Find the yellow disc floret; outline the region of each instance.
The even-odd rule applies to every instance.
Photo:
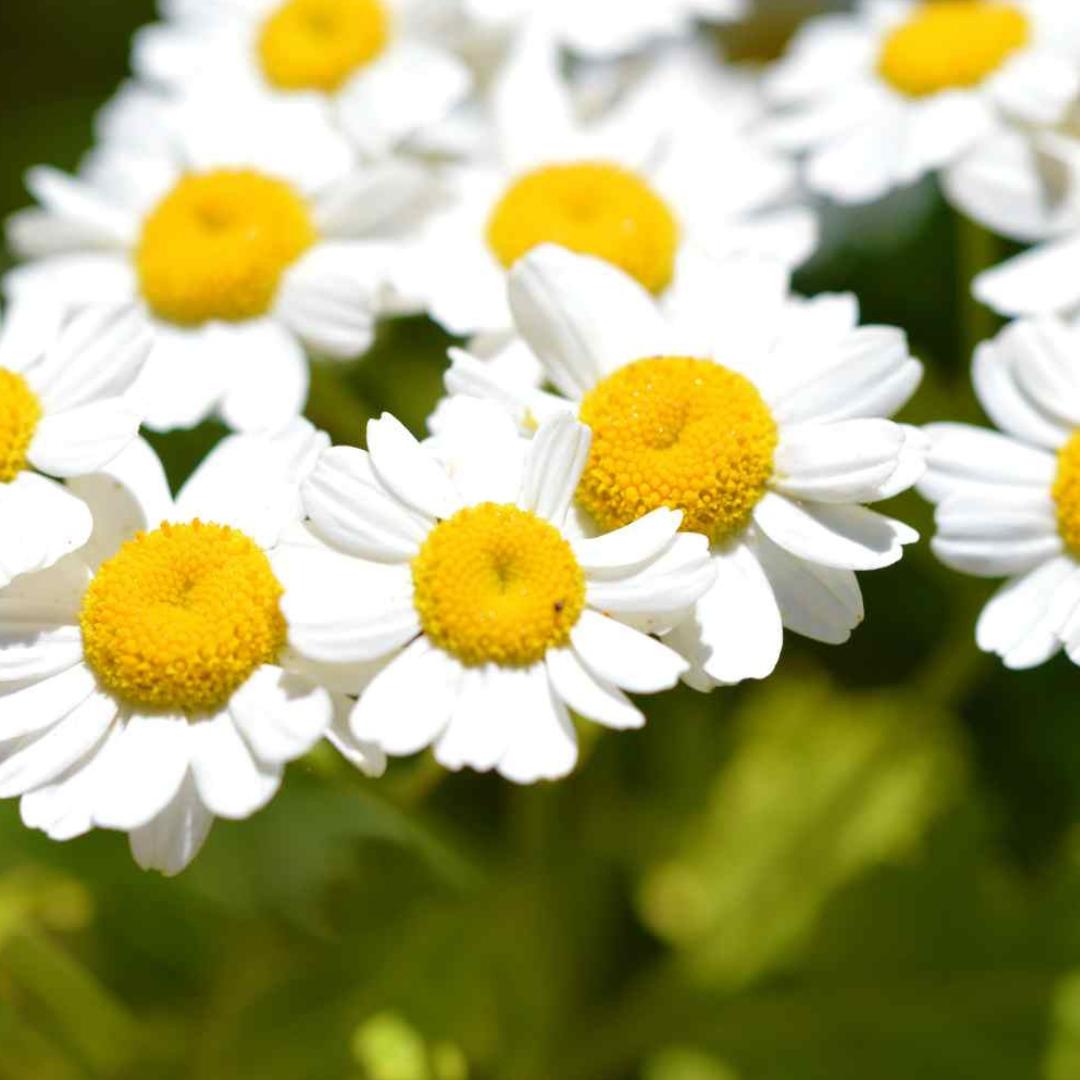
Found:
[[[251,170],[218,170],[184,177],[148,216],[143,227],[136,257],[141,292],[151,309],[162,319],[181,325],[196,326],[211,320],[242,321],[266,314],[274,303],[282,274],[316,241],[316,232],[307,203],[286,183]]]
[[[228,527],[196,521],[190,524],[164,525],[154,532],[138,534],[101,566],[84,595],[80,618],[85,659],[104,689],[135,708],[192,714],[214,713],[261,666],[275,661],[285,642],[286,625],[278,603],[283,592],[263,551],[243,533]]]
[[[584,608],[585,576],[571,548],[556,528],[534,514],[510,505],[485,503],[462,510],[433,529],[412,565],[415,605],[424,631],[434,644],[471,666],[487,663],[519,667],[539,662],[548,650],[565,645]]]
[[[683,530],[701,533],[719,542],[745,527],[771,476],[778,435],[776,424],[755,386],[743,376],[709,360],[685,357],[660,357],[640,360],[623,367],[599,383],[583,400],[580,417],[594,433],[591,453],[577,493],[578,500],[605,531],[627,525],[660,506],[683,511]]]
[[[28,451],[42,414],[42,408],[39,400],[21,375],[8,369],[0,368],[0,483],[10,483],[26,468]],[[12,522],[9,527],[18,529],[18,522]]]
[[[490,216],[487,228],[487,242],[502,266],[509,270],[518,260],[539,245],[552,242],[579,254],[596,256],[622,269],[654,294],[663,291],[672,280],[679,237],[678,224],[667,205],[640,176],[618,165],[600,162],[551,165],[521,176],[506,192]]]
[[[889,34],[880,53],[878,67],[880,75],[898,91],[912,97],[921,97],[949,90],[977,86],[1002,67],[1011,55],[1028,43],[1031,31],[1028,18],[1018,6],[993,0],[927,0],[912,16]]]
[[[271,85],[281,90],[296,91],[309,90],[331,92],[338,90],[355,72],[375,59],[385,50],[390,34],[390,20],[383,0],[285,0],[263,23],[256,45],[263,75]]]
[[[1056,505],[1059,532],[1066,546],[1073,555],[1080,557],[1080,429],[1078,429],[1059,452],[1057,473],[1052,493]]]

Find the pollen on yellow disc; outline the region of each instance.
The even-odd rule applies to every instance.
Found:
[[[133,707],[195,715],[216,712],[261,665],[274,662],[285,642],[286,625],[279,606],[282,590],[263,551],[243,533],[229,527],[198,522],[166,526],[134,537],[100,568],[85,593],[79,618],[85,658],[104,689]]]
[[[141,293],[154,313],[168,322],[194,327],[211,320],[242,321],[266,314],[274,303],[282,274],[316,241],[316,230],[306,201],[287,183],[252,170],[219,170],[184,176],[147,217],[135,255]]]
[[[525,667],[541,660],[548,650],[565,645],[585,606],[585,575],[568,543],[555,527],[534,514],[510,505],[486,503],[462,510],[433,529],[412,564],[415,605],[424,631],[432,642],[470,667],[490,662],[503,666]]]
[[[1072,554],[1080,556],[1080,429],[1078,429],[1059,452],[1057,473],[1052,493],[1056,505],[1059,532],[1066,546]]]
[[[269,83],[279,89],[293,91],[309,90],[331,92],[338,90],[355,72],[378,57],[386,47],[390,34],[390,18],[383,0],[287,0],[275,9],[261,26],[257,48],[263,74]]]
[[[880,53],[878,68],[882,77],[898,91],[912,97],[921,97],[952,89],[977,86],[999,69],[1013,53],[1025,46],[1030,38],[1031,28],[1026,14],[1017,6],[995,0],[926,0],[912,16],[889,34]]]
[[[579,417],[594,433],[590,456],[577,493],[578,501],[606,531],[621,528],[660,506],[684,511],[682,529],[703,534],[719,542],[745,527],[771,476],[778,437],[776,423],[755,386],[745,377],[709,360],[686,357],[658,357],[639,360],[618,370],[598,384],[583,400]]]
[[[10,483],[26,468],[28,451],[42,414],[42,408],[39,400],[21,374],[0,367],[0,483]],[[10,525],[17,528],[17,522]]]
[[[602,161],[544,166],[517,179],[505,193],[488,219],[487,242],[502,266],[509,270],[518,260],[539,245],[552,242],[579,254],[596,256],[622,269],[654,294],[663,291],[672,281],[679,238],[679,227],[669,207],[640,176],[620,166]]]

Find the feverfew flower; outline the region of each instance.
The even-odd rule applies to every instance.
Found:
[[[466,9],[477,19],[499,25],[516,25],[531,19],[543,21],[553,32],[560,43],[579,53],[594,58],[609,57],[634,51],[662,37],[686,36],[693,30],[696,20],[729,21],[743,16],[750,8],[749,0],[466,0]]]
[[[438,322],[455,334],[507,331],[511,322],[506,302],[506,273],[521,256],[545,241],[603,258],[629,273],[654,294],[662,294],[677,277],[684,253],[694,247],[716,253],[763,250],[796,264],[812,251],[816,237],[814,218],[805,209],[789,210],[794,173],[789,164],[756,144],[746,129],[751,122],[744,89],[735,79],[709,78],[700,54],[688,53],[655,66],[642,85],[596,119],[580,121],[552,37],[535,27],[519,37],[491,91],[492,151],[470,164],[446,170],[446,205],[425,221],[411,258],[402,260],[399,291],[417,298]],[[719,96],[710,108],[688,106],[703,94]],[[712,121],[724,109],[725,91],[731,102],[731,122]],[[691,134],[698,123],[709,123],[707,140]]]
[[[854,13],[827,15],[808,21],[767,79],[767,92],[786,112],[772,124],[770,136],[776,145],[807,154],[806,178],[811,188],[844,202],[872,201],[931,172],[958,165],[980,142],[1013,123],[1050,124],[1059,120],[1080,91],[1080,69],[1069,47],[1080,26],[1080,14],[1074,5],[1044,0],[861,0]]]
[[[466,65],[444,45],[451,33],[458,5],[452,0],[173,0],[165,5],[166,22],[146,27],[135,38],[133,65],[144,78],[186,98],[251,110],[258,122],[273,127],[283,107],[302,99],[319,112],[321,121],[341,127],[364,153],[384,153],[445,118],[467,96],[472,81]]]
[[[589,432],[566,415],[542,426],[531,442],[522,438],[502,409],[475,401],[461,424],[449,425],[436,441],[420,445],[394,418],[386,416],[368,425],[369,452],[343,447],[325,451],[302,492],[312,530],[326,545],[295,560],[284,607],[294,647],[312,661],[372,665],[374,674],[351,714],[353,735],[392,754],[409,754],[431,745],[439,762],[452,769],[496,770],[516,783],[562,777],[575,765],[578,745],[567,708],[610,728],[639,728],[645,717],[623,692],[653,693],[674,685],[688,666],[676,653],[647,634],[683,616],[713,580],[704,538],[678,534],[681,514],[661,508],[629,527],[591,541],[566,532],[566,517],[589,451]]]
[[[33,292],[17,295],[9,305],[0,338],[0,588],[20,575],[45,569],[88,542],[93,524],[85,504],[54,478],[68,479],[96,472],[114,458],[137,436],[141,412],[126,395],[149,353],[150,338],[145,321],[133,307],[98,306],[66,319],[52,299]]]
[[[903,332],[887,327],[857,327],[858,311],[853,296],[828,296],[806,301],[790,297],[786,270],[762,260],[701,261],[687,272],[662,309],[635,281],[600,261],[546,246],[525,257],[510,276],[510,299],[518,332],[540,361],[554,394],[500,376],[495,368],[457,349],[446,381],[449,392],[498,400],[525,430],[553,415],[571,413],[591,428],[594,442],[576,494],[583,532],[592,536],[630,525],[661,506],[682,512],[682,529],[708,536],[717,582],[697,603],[692,617],[664,638],[693,662],[688,681],[701,688],[768,676],[779,660],[783,627],[826,643],[844,643],[864,616],[855,570],[881,569],[898,561],[916,532],[859,504],[890,498],[911,486],[923,471],[921,435],[886,419],[906,402],[921,380],[921,365],[909,355]],[[452,402],[438,413],[439,430],[452,416]]]
[[[375,772],[383,766],[379,751],[357,744],[335,718],[338,703],[287,648],[288,625],[281,609],[283,589],[268,555],[299,516],[297,481],[328,441],[302,420],[274,437],[231,436],[217,447],[173,501],[160,462],[147,444],[136,440],[105,472],[71,482],[93,511],[95,532],[88,546],[41,573],[24,576],[0,592],[0,698],[4,720],[0,737],[0,797],[22,796],[22,819],[57,840],[73,838],[96,826],[127,831],[139,865],[174,875],[198,853],[214,817],[245,818],[266,804],[278,789],[285,763],[302,755],[327,733],[339,741],[351,759]]]
[[[304,346],[329,357],[350,358],[368,348],[383,294],[395,226],[403,226],[426,182],[417,168],[393,161],[359,168],[344,140],[314,121],[308,103],[296,102],[276,118],[274,127],[244,123],[238,114],[194,113],[172,129],[177,139],[148,153],[129,145],[104,144],[79,176],[71,177],[45,166],[31,170],[27,183],[41,206],[17,213],[9,222],[9,239],[17,252],[35,261],[13,272],[8,281],[41,283],[67,303],[139,301],[151,318],[155,345],[137,388],[149,427],[158,430],[192,426],[214,413],[239,430],[271,429],[284,425],[304,407],[309,375]]]
[[[980,404],[1002,433],[964,424],[946,423],[929,425],[928,470],[918,490],[937,505],[934,551],[946,566],[968,574],[1009,579],[983,610],[975,632],[980,649],[999,655],[1008,668],[1025,669],[1044,663],[1064,647],[1073,661],[1080,664],[1080,332],[1053,318],[1015,322],[977,350],[972,372]]]

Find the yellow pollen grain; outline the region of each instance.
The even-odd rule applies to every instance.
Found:
[[[580,416],[594,433],[590,456],[576,495],[580,503],[606,532],[626,525],[659,507],[683,510],[683,530],[702,533],[714,541],[723,541],[746,526],[771,477],[778,436],[776,423],[755,386],[743,376],[709,360],[685,357],[658,357],[639,360],[618,370],[598,384],[583,400]]]
[[[569,544],[555,527],[534,514],[510,505],[486,503],[462,510],[433,529],[412,564],[415,606],[425,633],[433,643],[470,667],[490,663],[512,667],[528,666],[541,660],[548,651],[565,645],[585,606],[585,576]]]
[[[542,167],[519,178],[510,186],[493,211],[487,225],[487,243],[503,267],[509,270],[519,259],[541,244],[555,243],[576,253],[598,257],[620,268],[653,293],[661,293],[672,281],[679,239],[679,227],[669,207],[640,176],[620,166],[600,161]]]
[[[886,82],[905,95],[917,98],[949,90],[977,86],[1003,66],[1009,57],[1029,42],[1031,29],[1027,15],[1017,6],[992,0],[927,0],[911,17],[888,35],[879,57],[878,70]]]
[[[252,170],[217,170],[183,177],[146,218],[136,253],[136,264],[141,292],[151,309],[164,320],[183,326],[197,326],[211,320],[243,321],[267,314],[275,300],[282,275],[318,238],[308,205],[290,185]]]
[[[263,551],[242,532],[224,526],[196,521],[138,534],[101,566],[84,595],[80,620],[85,659],[104,689],[135,708],[198,715],[212,713],[225,705],[231,696],[262,664],[274,663],[285,643],[286,625],[279,606],[282,590]]]
[[[257,42],[258,57],[264,76],[273,87],[288,91],[336,91],[355,73],[381,55],[387,46],[390,34],[389,14],[383,0],[287,0],[272,12],[263,24]]]
[[[1068,550],[1075,556],[1080,557],[1080,429],[1078,429],[1059,452],[1057,473],[1052,492],[1057,512],[1058,530]]]
[[[11,483],[27,466],[27,454],[43,412],[40,402],[21,374],[0,367],[0,483]],[[9,523],[9,527],[17,527],[17,524]]]

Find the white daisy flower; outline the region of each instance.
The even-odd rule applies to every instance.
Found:
[[[536,30],[520,37],[491,91],[492,153],[482,160],[446,171],[447,205],[422,224],[420,241],[401,269],[400,291],[417,297],[437,321],[454,334],[507,331],[511,322],[506,300],[506,272],[520,257],[541,243],[551,242],[607,260],[627,271],[652,292],[662,294],[676,277],[683,252],[694,246],[709,251],[764,250],[797,263],[812,251],[816,237],[814,219],[805,209],[789,212],[795,170],[775,154],[757,145],[739,121],[747,117],[744,89],[733,81],[708,77],[700,56],[656,65],[642,86],[596,120],[579,120],[551,37]],[[696,107],[699,96],[729,91],[737,122],[713,122],[725,103]],[[697,121],[710,123],[709,139],[701,139]],[[687,122],[671,120],[682,111]]]
[[[175,875],[197,855],[214,817],[245,818],[266,804],[278,789],[285,763],[302,755],[327,733],[341,742],[351,759],[374,772],[382,768],[382,755],[349,737],[331,694],[287,647],[288,626],[281,612],[282,588],[269,556],[289,522],[299,519],[298,478],[328,441],[302,420],[276,437],[231,436],[218,446],[173,501],[160,462],[146,443],[137,440],[105,472],[71,482],[93,511],[95,530],[88,546],[43,572],[21,578],[0,592],[0,797],[21,796],[23,821],[60,841],[99,826],[128,832],[139,865]]]
[[[96,472],[119,454],[137,435],[142,414],[126,395],[150,351],[150,338],[145,321],[133,307],[95,306],[67,320],[53,300],[34,291],[14,296],[0,334],[0,588],[19,575],[43,570],[88,542],[93,524],[87,506],[59,481]]]
[[[1034,133],[1013,133],[988,143],[964,165],[962,190],[952,190],[951,197],[965,212],[995,231],[1016,240],[1037,242],[1035,247],[975,276],[972,289],[975,296],[1000,314],[1012,317],[1049,315],[1074,316],[1080,313],[1080,158],[1080,140],[1069,131],[1046,131]]]
[[[1008,668],[1025,669],[1044,663],[1064,647],[1072,660],[1080,664],[1080,331],[1052,318],[1015,322],[976,351],[972,377],[980,403],[1001,433],[965,424],[945,423],[929,425],[928,469],[918,489],[937,506],[933,550],[945,565],[967,574],[1009,579],[982,611],[976,630],[978,647],[1001,657]]]
[[[575,765],[578,745],[567,708],[613,729],[641,727],[645,717],[623,692],[654,693],[673,686],[688,667],[684,659],[644,631],[664,628],[690,608],[713,579],[704,538],[678,534],[681,514],[661,509],[629,528],[592,541],[572,538],[564,523],[589,450],[589,431],[565,415],[542,427],[531,442],[522,438],[502,409],[475,401],[467,422],[450,427],[434,442],[420,444],[389,415],[368,425],[369,452],[340,446],[324,453],[302,492],[312,531],[327,544],[322,551],[306,549],[307,566],[296,563],[284,607],[295,648],[314,662],[372,663],[374,674],[351,715],[352,732],[395,756],[433,746],[437,760],[450,769],[496,770],[510,780],[524,783],[565,776]]]
[[[812,188],[843,202],[872,201],[931,172],[953,166],[990,134],[1012,123],[1050,124],[1059,120],[1080,91],[1080,72],[1074,55],[1063,45],[1062,26],[1075,37],[1080,18],[1074,5],[1040,0],[861,0],[854,13],[827,15],[808,21],[797,35],[786,57],[768,74],[766,90],[787,111],[772,124],[768,134],[776,145],[807,154],[806,178]]]
[[[498,400],[525,430],[550,416],[570,412],[593,430],[592,452],[576,493],[583,531],[590,535],[627,526],[661,506],[682,511],[683,529],[707,535],[718,579],[689,619],[665,639],[694,663],[688,681],[701,688],[770,675],[781,653],[783,627],[822,642],[843,643],[864,616],[855,571],[884,568],[900,560],[903,546],[918,539],[914,530],[859,505],[892,497],[911,486],[923,470],[921,435],[887,419],[907,401],[921,380],[922,366],[910,356],[903,332],[889,327],[859,327],[855,298],[826,295],[806,302],[789,296],[787,273],[780,265],[758,260],[703,261],[685,275],[663,310],[634,280],[597,260],[549,246],[527,255],[510,275],[510,300],[518,332],[540,361],[554,394],[497,377],[491,365],[456,349],[446,383],[449,392]]]
[[[661,38],[690,35],[697,20],[724,22],[743,17],[751,6],[749,0],[466,0],[466,8],[478,21],[510,26],[531,19],[541,20],[552,29],[560,43],[581,54],[595,58],[616,56],[637,50]]]
[[[466,65],[445,46],[458,6],[450,0],[173,0],[163,5],[167,21],[144,28],[135,37],[133,63],[137,72],[149,81],[196,100],[227,101],[236,106],[266,111],[260,122],[273,125],[282,104],[301,99],[319,108],[325,122],[341,127],[364,153],[383,153],[444,119],[468,95],[472,80]]]
[[[11,246],[34,262],[12,272],[8,282],[42,281],[67,303],[138,301],[151,316],[155,345],[137,389],[150,428],[161,430],[191,426],[215,413],[236,430],[274,429],[294,418],[305,404],[309,375],[304,346],[329,357],[348,358],[365,351],[372,340],[396,226],[403,227],[427,181],[415,167],[394,162],[358,168],[344,140],[311,123],[309,104],[297,102],[277,118],[275,128],[242,124],[235,113],[191,125],[186,139],[169,152],[144,153],[130,146],[104,145],[77,177],[44,166],[31,170],[27,182],[40,207],[20,212],[8,221]]]

